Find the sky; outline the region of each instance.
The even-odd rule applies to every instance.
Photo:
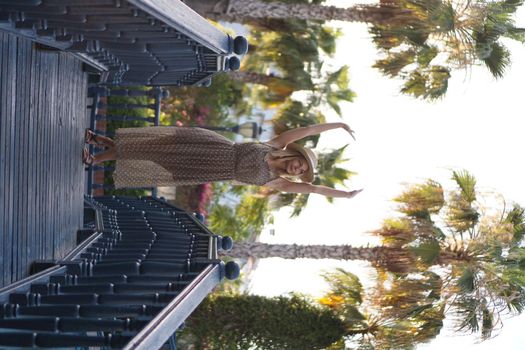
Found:
[[[402,191],[406,184],[421,182],[430,177],[451,189],[451,170],[466,169],[477,178],[478,189],[486,193],[499,193],[507,203],[517,202],[525,206],[525,188],[522,184],[525,172],[520,156],[525,148],[525,121],[522,86],[525,75],[525,44],[506,42],[512,53],[513,64],[503,79],[495,80],[484,68],[476,67],[468,73],[462,71],[454,72],[445,98],[433,103],[416,100],[398,93],[401,82],[384,77],[370,66],[378,55],[364,25],[333,22],[346,33],[340,38],[333,68],[346,64],[350,66],[350,88],[358,94],[354,102],[343,104],[343,120],[355,130],[357,141],[353,141],[344,130],[329,131],[321,137],[318,149],[341,147],[349,143],[346,155],[349,160],[347,167],[359,173],[348,182],[349,189],[365,189],[353,199],[337,199],[330,205],[322,196],[312,195],[307,208],[299,218],[290,219],[288,210],[282,210],[276,214],[275,223],[264,231],[260,241],[272,243],[320,244],[348,244],[356,246],[374,244],[375,240],[367,233],[379,227],[383,219],[392,215],[394,206],[390,200]],[[371,285],[371,272],[366,263],[331,261],[262,259],[253,274],[249,287],[251,293],[272,296],[296,291],[317,296],[327,289],[319,273],[338,267],[342,267],[358,275],[365,286]],[[447,326],[433,342],[419,347],[424,350],[442,349],[443,347],[481,350],[504,346],[506,350],[521,350],[525,341],[523,330],[525,315],[504,321],[504,326],[497,337],[478,345],[473,337],[454,335]],[[521,9],[517,17],[517,24],[525,27],[525,9]],[[329,121],[341,121],[336,115],[328,113]]]

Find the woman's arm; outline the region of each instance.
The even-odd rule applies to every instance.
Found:
[[[332,188],[324,186],[305,183],[298,183],[289,181],[283,178],[279,178],[272,181],[264,185],[282,192],[297,193],[315,193],[323,195],[328,197],[343,198],[352,198],[363,190],[350,191],[339,190]]]
[[[344,129],[355,139],[353,135],[353,131],[347,124],[339,122],[334,123],[327,123],[319,124],[288,130],[268,141],[267,143],[276,148],[283,148],[288,144],[309,136],[317,135],[325,131],[340,128]]]

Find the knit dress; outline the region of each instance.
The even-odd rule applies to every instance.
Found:
[[[118,129],[114,139],[117,152],[116,168],[113,176],[116,188],[129,187],[146,187],[192,185],[218,181],[233,181],[246,184],[263,185],[277,178],[270,170],[266,161],[266,157],[274,148],[264,143],[251,142],[247,143],[235,143],[215,132],[200,128],[160,126],[158,127],[128,128]]]

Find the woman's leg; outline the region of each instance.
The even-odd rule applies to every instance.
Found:
[[[105,136],[99,135],[96,136],[96,140],[100,146],[101,143],[104,147],[113,148],[115,147],[115,145],[114,141],[110,138]]]
[[[86,143],[93,145],[102,146],[110,148],[115,146],[115,145],[114,141],[110,138],[105,136],[96,134],[92,131],[88,129],[87,131],[86,129]]]
[[[101,163],[107,161],[116,160],[117,156],[117,152],[115,147],[111,147],[105,151],[97,154],[93,156],[93,164],[96,164]]]

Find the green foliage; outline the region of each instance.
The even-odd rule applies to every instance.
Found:
[[[515,246],[509,250],[506,260],[509,263],[513,263],[517,265],[522,268],[525,268],[525,247],[523,247]]]
[[[477,273],[476,269],[472,266],[468,265],[464,267],[462,272],[457,280],[457,284],[461,291],[469,293],[475,291],[476,287],[476,277]]]
[[[310,105],[315,107],[320,106],[323,102],[330,106],[340,117],[342,114],[339,104],[341,101],[352,102],[356,94],[348,88],[349,82],[348,66],[344,66],[334,72],[328,73],[324,76],[320,76],[319,81],[313,90],[312,88],[312,93],[309,98]]]
[[[413,246],[410,246],[410,251],[416,255],[422,262],[428,265],[433,265],[437,260],[440,254],[440,250],[441,248],[439,242],[435,240],[425,240]]]
[[[478,299],[470,297],[461,298],[454,302],[454,306],[459,317],[458,330],[466,330],[474,333],[479,330],[479,320],[477,310],[479,309],[480,303]]]
[[[259,235],[265,225],[273,220],[268,197],[254,195],[256,188],[249,186],[233,186],[224,184],[217,186],[214,190],[214,200],[208,220],[210,229],[214,232],[230,236],[235,240],[240,240],[253,239]],[[237,194],[239,201],[235,206],[221,203],[222,194],[229,192],[230,195]]]
[[[323,274],[323,279],[327,282],[332,293],[344,298],[345,302],[349,303],[352,305],[357,305],[362,303],[363,287],[359,280],[357,276],[341,268],[337,268],[334,272],[327,272]]]
[[[382,244],[389,247],[401,247],[408,243],[412,242],[416,237],[413,231],[412,221],[405,218],[388,218],[383,221],[381,228],[373,231],[374,234],[380,236],[382,241]]]
[[[315,110],[299,101],[289,100],[282,105],[276,113],[272,121],[275,133],[278,135],[288,130],[326,122],[325,117],[321,112]],[[319,139],[319,135],[314,136],[302,139],[301,143],[304,144],[311,141],[315,147]]]
[[[514,204],[513,208],[507,213],[503,221],[504,224],[510,224],[513,230],[512,234],[514,242],[519,242],[524,239],[525,233],[525,209],[518,205]]]
[[[153,111],[145,108],[108,108],[106,112],[108,116],[123,117],[149,117],[153,116]],[[108,96],[107,101],[109,105],[136,104],[144,105],[154,103],[154,100],[146,96],[136,96],[132,97],[118,96]],[[121,120],[108,120],[106,126],[106,134],[113,135],[117,129],[125,127],[142,127],[149,126],[152,124],[145,121],[135,120],[119,121]],[[149,189],[105,189],[105,195],[144,196],[151,193]],[[104,183],[107,185],[113,185],[114,183],[112,176],[112,172],[105,171],[104,178]],[[145,90],[145,87],[129,87],[130,90]],[[104,164],[110,167],[115,167],[115,160]]]
[[[507,1],[487,1],[467,2],[459,4],[444,0],[402,0],[389,4],[385,11],[390,11],[390,16],[379,23],[374,23],[370,29],[374,42],[386,57],[377,61],[374,66],[390,77],[399,77],[405,81],[400,92],[419,98],[433,100],[440,98],[446,93],[451,72],[458,69],[468,69],[475,65],[483,64],[495,78],[501,78],[511,62],[510,53],[499,39],[505,37],[524,42],[524,29],[515,27],[513,17],[522,0],[511,3]],[[434,58],[439,56],[440,65],[433,64]]]
[[[426,272],[416,275],[398,275],[384,272],[382,268],[378,270],[378,286],[371,292],[365,293],[356,276],[344,270],[340,269],[324,276],[330,286],[330,290],[320,299],[321,303],[329,308],[348,323],[348,330],[347,343],[354,345],[358,349],[414,349],[418,344],[434,338],[439,332],[443,325],[444,309],[440,299],[442,284],[440,276],[431,272]],[[344,345],[339,343],[329,349],[345,349]]]
[[[441,66],[429,66],[431,67],[412,71],[406,77],[406,81],[400,91],[405,94],[412,95],[413,97],[431,100],[435,100],[443,97],[447,90],[448,86],[448,80],[450,77],[450,71],[448,68]]]
[[[284,349],[296,350],[323,349],[341,338],[346,333],[343,323],[328,310],[317,307],[299,296],[269,298],[252,295],[238,295],[236,296],[220,296],[206,299],[192,315],[187,322],[186,332],[190,333],[195,340],[196,349],[215,349],[219,350],[232,349]]]
[[[217,126],[228,126],[231,122],[231,113],[241,113],[249,111],[249,107],[243,98],[243,85],[229,78],[227,74],[218,74],[213,77],[211,86],[206,88],[200,87],[184,87],[170,88],[170,97],[163,101],[162,110],[165,115],[162,122],[166,125],[174,125],[179,122],[186,126],[196,126],[200,125]]]
[[[406,50],[408,51],[396,52],[389,52],[386,57],[375,62],[373,67],[378,69],[384,74],[392,78],[398,76],[403,68],[415,61],[415,50]]]
[[[476,200],[476,180],[468,171],[454,171],[452,177],[458,186],[459,190],[451,193],[448,204],[446,219],[447,224],[460,234],[469,230],[472,230],[479,220],[480,215],[472,203]]]
[[[355,95],[348,87],[348,67],[343,67],[333,73],[327,73],[322,70],[325,55],[332,56],[335,52],[336,39],[341,35],[340,31],[313,21],[302,21],[294,20],[286,21],[271,19],[259,20],[254,24],[256,29],[251,31],[250,41],[256,43],[255,52],[251,52],[244,60],[242,69],[249,74],[256,73],[265,74],[267,78],[252,82],[259,85],[264,81],[264,88],[255,86],[249,88],[258,90],[254,95],[265,107],[279,107],[288,100],[294,91],[309,91],[308,104],[308,109],[325,104],[332,108],[340,115],[341,111],[339,104],[342,101],[352,101]]]
[[[414,218],[429,219],[431,214],[437,214],[445,204],[442,186],[438,183],[432,180],[427,180],[426,183],[412,186],[398,197],[394,198],[394,201],[401,204],[398,210],[408,216]]]
[[[453,179],[461,190],[461,197],[466,201],[470,203],[476,200],[476,181],[475,177],[466,170],[460,171],[453,171]]]
[[[447,282],[441,295],[442,303],[451,310],[455,317],[455,323],[458,330],[478,333],[482,340],[491,337],[494,328],[501,322],[500,313],[510,311],[514,313],[522,312],[525,308],[525,251],[522,246],[524,235],[524,208],[514,204],[510,209],[503,208],[498,216],[481,218],[482,211],[478,202],[479,193],[476,189],[476,179],[468,171],[453,171],[452,178],[457,186],[445,199],[441,185],[431,179],[424,183],[411,186],[394,200],[399,203],[398,211],[404,216],[385,221],[380,229],[373,232],[382,237],[385,244],[400,251],[408,251],[418,259],[410,271],[411,275],[423,272],[428,273],[431,267],[437,265],[441,267],[439,272]],[[396,305],[403,305],[400,300],[409,300],[413,298],[410,291],[415,287],[406,285],[396,290],[391,288],[387,291],[391,299],[396,301]],[[424,304],[418,303],[413,310],[425,309]],[[439,298],[440,292],[435,288],[432,292]],[[396,275],[407,279],[406,272]],[[445,223],[445,228],[441,229],[438,224]],[[388,339],[395,334],[390,331]],[[386,264],[378,266],[386,269]]]

